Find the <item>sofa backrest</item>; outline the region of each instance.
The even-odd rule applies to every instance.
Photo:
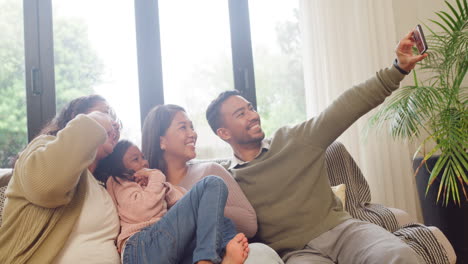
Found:
[[[354,208],[363,207],[360,205],[371,201],[370,189],[368,184],[360,169],[350,154],[341,142],[336,141],[327,148],[325,156],[327,172],[331,186],[336,186],[342,184],[346,184],[346,189],[345,193],[346,198],[345,209],[355,216],[355,212]],[[228,161],[228,159],[217,159],[213,160],[193,160],[192,163],[205,162],[216,162],[222,165]]]
[[[326,151],[326,165],[329,178],[331,185],[335,185],[346,184],[346,210],[354,216],[360,213],[354,208],[359,208],[361,204],[371,201],[370,189],[365,179],[356,163],[343,144],[339,142],[335,142],[330,145]],[[11,175],[11,170],[12,169],[0,169],[0,226],[1,224],[1,219],[5,198],[6,185]],[[228,159],[217,159],[215,160],[210,160],[221,164]],[[2,173],[9,172],[10,175],[5,174],[6,177],[2,177]],[[193,162],[203,162],[203,160],[196,160]]]

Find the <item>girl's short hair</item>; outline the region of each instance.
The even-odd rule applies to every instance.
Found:
[[[120,140],[116,145],[112,153],[108,156],[100,161],[93,174],[97,179],[105,184],[109,177],[113,177],[116,182],[120,184],[119,179],[131,180],[133,175],[135,171],[125,168],[123,160],[123,157],[127,151],[131,147],[136,145],[127,140]]]

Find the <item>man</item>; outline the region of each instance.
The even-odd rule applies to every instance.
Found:
[[[396,49],[397,58],[392,67],[381,70],[371,79],[346,91],[318,116],[292,127],[282,127],[269,139],[264,139],[265,135],[262,130],[260,117],[251,104],[236,91],[228,91],[220,94],[208,107],[206,115],[212,130],[222,139],[231,145],[235,156],[227,166],[256,210],[259,223],[257,237],[277,251],[283,258],[287,264],[312,263],[420,263],[420,259],[406,244],[379,226],[352,218],[343,208],[342,204],[331,191],[325,166],[325,151],[331,143],[360,117],[378,105],[398,87],[401,80],[414,68],[416,63],[428,55],[412,55],[412,48],[414,41],[410,32],[401,40]]]

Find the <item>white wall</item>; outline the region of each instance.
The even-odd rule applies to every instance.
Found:
[[[434,28],[434,24],[428,19],[441,20],[434,13],[441,10],[447,11],[444,1],[440,0],[393,0],[394,17],[395,27],[395,32],[399,39],[406,34],[414,27],[418,24],[426,24],[432,28]],[[407,78],[403,81],[402,85],[407,85],[412,84],[412,78]],[[455,1],[451,1],[450,0],[451,4],[455,4]],[[429,32],[425,31],[426,35]]]
[[[396,32],[397,36],[402,36],[410,31],[408,30],[417,24],[425,23],[430,25],[428,19],[435,19],[439,18],[434,13],[441,10],[447,10],[444,1],[440,0],[393,0],[394,16],[396,27]],[[451,1],[452,5],[456,1]]]

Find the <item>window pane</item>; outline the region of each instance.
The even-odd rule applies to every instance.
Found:
[[[57,0],[53,2],[55,79],[56,84],[57,112],[68,102],[79,96],[96,93],[104,96],[116,111],[123,124],[122,138],[129,139],[140,146],[141,140],[139,105],[139,99],[135,29],[134,8],[134,1],[104,1],[82,0],[78,1],[72,0]]]
[[[256,87],[257,109],[262,117],[262,125],[268,137],[277,129],[283,125],[292,124],[304,121],[306,117],[301,48],[298,11],[299,1],[281,1],[251,0],[249,4],[254,66]]]
[[[24,41],[23,18],[23,8],[22,1],[14,0],[0,0],[0,66],[0,168],[5,168],[10,167],[10,161],[27,143],[27,123],[25,83],[24,72]]]
[[[163,77],[165,102],[179,105],[184,107],[193,122],[198,134],[197,151],[197,158],[228,157],[231,152],[228,144],[219,139],[210,129],[205,117],[205,111],[209,103],[222,91],[234,89],[230,40],[228,1],[210,0],[195,1],[191,0],[178,1],[166,0],[160,0],[159,4],[161,36]]]

